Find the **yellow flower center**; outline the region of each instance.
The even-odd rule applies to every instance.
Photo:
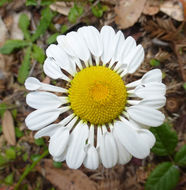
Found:
[[[71,82],[71,86],[69,89],[69,99],[71,107],[75,114],[81,118],[82,120],[90,122],[91,124],[95,124],[99,125],[104,124],[111,122],[118,117],[125,108],[127,92],[126,93],[126,88],[123,81],[119,75],[115,72],[107,67],[101,66],[92,66],[84,69],[77,73],[74,78]]]

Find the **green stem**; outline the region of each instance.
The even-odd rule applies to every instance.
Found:
[[[16,185],[14,190],[18,190],[18,188],[22,182],[25,178],[32,170],[42,158],[46,157],[49,153],[47,149],[46,151],[44,151],[42,155],[35,161],[30,165],[31,164],[27,165],[27,166],[25,170],[21,176],[19,180]]]

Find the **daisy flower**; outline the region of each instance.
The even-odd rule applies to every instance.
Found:
[[[110,168],[118,164],[125,164],[130,161],[132,156],[142,159],[149,155],[155,141],[154,135],[149,131],[149,127],[156,127],[162,124],[165,117],[158,109],[165,105],[165,96],[166,88],[162,81],[162,74],[159,69],[155,69],[148,72],[140,79],[130,83],[126,84],[125,81],[127,74],[132,74],[138,69],[144,58],[144,48],[140,45],[136,45],[135,40],[131,37],[125,38],[121,31],[115,32],[111,26],[103,26],[100,32],[92,26],[86,26],[78,29],[77,32],[71,32],[66,35],[61,35],[57,37],[57,45],[51,44],[46,51],[47,56],[43,68],[46,75],[53,79],[60,79],[65,83],[65,87],[47,84],[40,82],[37,78],[29,77],[25,82],[25,88],[34,92],[28,93],[26,100],[27,104],[36,110],[29,114],[25,120],[27,127],[31,130],[38,130],[35,136],[36,139],[44,136],[50,136],[49,147],[49,151],[55,161],[65,161],[70,168],[77,169],[83,164],[86,168],[95,169],[102,163],[105,168]]]

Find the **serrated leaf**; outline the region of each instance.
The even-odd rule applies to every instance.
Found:
[[[145,186],[145,190],[170,190],[174,189],[174,188],[177,184],[179,180],[180,173],[178,167],[174,165],[170,162],[166,162],[159,164],[153,171],[148,178],[146,183]]]
[[[37,0],[26,0],[26,6],[36,6],[37,4]]]
[[[71,8],[68,15],[68,18],[71,23],[75,23],[78,17],[80,17],[83,13],[84,10],[82,6],[75,4],[74,3],[74,7]]]
[[[42,14],[39,25],[38,25],[36,30],[31,39],[32,41],[33,42],[38,39],[41,35],[45,33],[45,32],[49,26],[54,15],[53,14],[49,8],[48,7],[44,9],[43,9],[41,14]]]
[[[30,66],[30,61],[31,47],[28,47],[26,50],[24,58],[22,63],[19,69],[18,76],[18,82],[22,84],[23,84],[27,77],[28,77]]]
[[[0,53],[3,54],[9,54],[13,52],[14,50],[23,48],[24,47],[29,45],[30,43],[26,41],[20,40],[7,40],[2,48],[0,48]]]
[[[44,64],[43,63],[45,59],[45,54],[43,50],[44,49],[42,49],[38,46],[34,44],[33,47],[32,55],[35,60],[37,60],[40,64]]]
[[[186,145],[184,145],[176,154],[174,158],[175,162],[180,166],[186,166]]]
[[[153,151],[156,155],[163,156],[169,155],[173,153],[178,141],[177,133],[175,131],[171,130],[171,127],[166,123],[165,123],[159,127],[155,128],[151,128],[151,132],[155,135],[156,139],[156,142],[153,148],[152,149],[152,153]]]
[[[19,26],[22,31],[24,35],[24,38],[28,40],[30,39],[30,34],[28,30],[28,28],[30,24],[30,22],[28,16],[24,13],[22,14],[21,15],[19,19]]]

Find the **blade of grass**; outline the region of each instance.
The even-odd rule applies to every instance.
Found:
[[[42,159],[48,155],[49,154],[48,150],[47,150],[42,153],[44,154],[40,154],[42,155],[30,165],[31,164],[27,165],[27,166],[25,170],[19,179],[19,180],[16,185],[14,190],[18,190],[20,185],[25,178],[33,169],[37,164],[37,163],[41,161],[41,159]]]

